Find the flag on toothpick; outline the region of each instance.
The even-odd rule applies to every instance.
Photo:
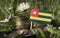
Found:
[[[43,24],[51,24],[51,22],[52,12],[44,10],[42,10],[38,11],[40,10],[36,8],[32,8],[30,12],[30,19],[31,21],[36,22]]]

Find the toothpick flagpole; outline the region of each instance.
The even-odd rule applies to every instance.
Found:
[[[30,30],[32,30],[32,22],[33,24],[32,20],[31,23]]]
[[[31,24],[30,29],[33,33],[35,33],[33,29],[33,22],[31,20]]]

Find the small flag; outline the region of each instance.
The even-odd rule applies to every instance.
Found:
[[[43,24],[51,24],[51,22],[52,12],[44,10],[42,10],[38,11],[40,10],[36,8],[32,8],[30,14],[30,20],[34,22],[37,22]]]

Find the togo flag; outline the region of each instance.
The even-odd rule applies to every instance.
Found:
[[[36,8],[32,8],[30,12],[30,20],[33,22],[35,22],[43,24],[51,24],[51,22],[52,12],[44,10],[39,10]]]

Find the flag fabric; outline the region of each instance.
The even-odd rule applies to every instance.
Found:
[[[43,24],[51,24],[51,22],[52,12],[44,10],[39,10],[36,8],[32,8],[30,12],[30,19],[31,21]]]

